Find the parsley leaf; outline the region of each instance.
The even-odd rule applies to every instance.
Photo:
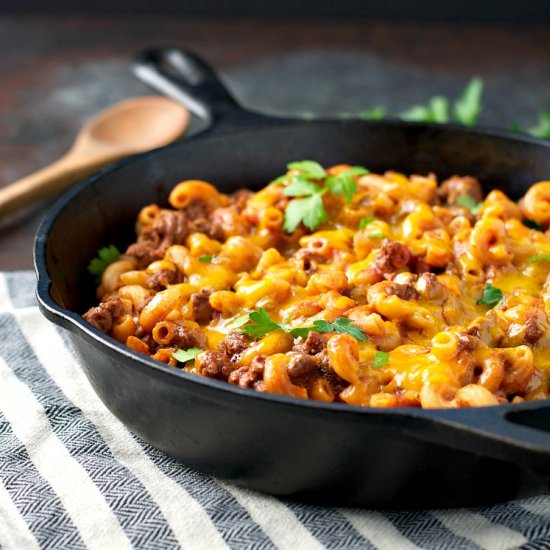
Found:
[[[309,160],[305,160],[301,161],[293,162],[287,165],[288,170],[295,170],[299,171],[307,178],[316,179],[320,179],[326,177],[326,173],[322,166],[318,162]]]
[[[464,125],[470,126],[475,124],[481,112],[481,98],[483,90],[483,82],[481,78],[473,78],[467,85],[459,99],[454,104],[453,110],[455,119],[460,123]]]
[[[96,281],[100,284],[102,274],[109,265],[118,260],[121,254],[117,247],[113,245],[101,248],[98,252],[98,256],[91,260],[87,268],[89,273],[96,276]]]
[[[550,254],[539,254],[541,255],[536,255],[529,258],[528,257],[528,262],[533,263],[533,262],[544,261],[550,261]]]
[[[292,233],[302,221],[306,227],[312,230],[329,218],[324,206],[321,193],[317,193],[307,198],[295,199],[286,207],[284,221],[284,230],[288,233]]]
[[[527,218],[523,220],[523,225],[531,229],[533,229],[539,231],[544,231],[543,227],[540,223],[535,220],[534,220]]]
[[[283,192],[286,196],[295,197],[299,196],[310,195],[322,192],[322,188],[317,184],[309,181],[305,178],[299,176],[295,176],[289,185],[285,187]]]
[[[288,332],[289,333],[295,338],[305,338],[308,336],[309,332],[317,330],[315,329],[317,328],[309,326],[311,327],[298,327],[289,329]]]
[[[482,297],[475,303],[478,305],[491,305],[495,306],[501,301],[503,297],[503,293],[500,289],[495,287],[489,282],[484,288]]]
[[[366,168],[359,166],[355,166],[341,172],[335,176],[328,176],[325,183],[326,187],[335,195],[343,195],[348,205],[352,200],[354,195],[357,191],[357,185],[352,176],[358,176],[370,173]]]
[[[387,352],[380,351],[376,351],[372,367],[376,369],[380,368],[388,364],[389,362],[389,353]]]
[[[379,120],[383,119],[386,115],[386,108],[383,106],[378,106],[373,108],[364,110],[358,113],[358,118],[364,120]]]
[[[326,181],[326,185],[329,189],[334,195],[342,195],[345,199],[348,204],[352,201],[353,197],[357,190],[357,186],[354,180],[349,176],[342,174],[337,175],[339,176],[329,176]]]
[[[339,317],[332,323],[322,320],[313,321],[314,329],[321,333],[334,332],[346,333],[360,341],[366,341],[366,335],[363,330],[355,325],[353,325],[350,319],[343,317]]]
[[[250,318],[249,317],[249,313],[243,313],[234,318],[233,319],[233,320],[226,325],[226,328],[233,329],[240,328],[249,322]]]
[[[376,218],[374,217],[363,217],[365,218],[361,218],[359,222],[359,229],[365,229],[367,225],[374,221],[376,221]]]
[[[211,260],[216,256],[212,255],[202,255],[204,256],[199,256],[198,259],[200,262],[207,263],[211,262]]]
[[[192,360],[200,353],[204,351],[203,349],[196,347],[192,347],[186,350],[179,349],[172,353],[172,357],[173,357],[178,361],[184,363]]]
[[[375,238],[380,239],[385,237],[385,235],[383,232],[379,231],[375,231],[366,234],[366,237],[371,238]]]
[[[243,328],[243,333],[251,336],[254,338],[260,338],[275,330],[285,330],[283,326],[273,321],[270,317],[268,313],[263,307],[258,310],[248,314],[250,323],[245,325]]]
[[[478,202],[472,197],[468,195],[462,195],[456,198],[456,202],[461,206],[469,210],[476,215],[479,211],[483,204],[483,202]]]
[[[429,101],[427,105],[417,105],[413,106],[405,112],[401,113],[400,118],[407,121],[437,123],[447,123],[449,119],[448,111],[449,107],[448,100],[442,96],[434,96]]]
[[[535,137],[550,140],[550,110],[540,110],[539,113],[539,118],[538,125],[529,129],[529,133]]]
[[[332,323],[322,320],[318,320],[314,321],[313,326],[289,328],[272,320],[268,313],[263,307],[258,310],[247,314],[250,322],[244,326],[242,332],[254,338],[260,338],[273,331],[278,330],[282,330],[296,338],[300,337],[306,338],[311,331],[315,331],[323,333],[330,332],[339,332],[348,334],[360,341],[366,341],[366,335],[362,329],[352,324],[350,319],[342,317],[338,318]]]

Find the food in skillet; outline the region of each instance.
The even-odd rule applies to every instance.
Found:
[[[177,368],[244,387],[305,399],[380,407],[413,406],[423,408],[481,406],[548,398],[550,370],[550,277],[550,181],[535,183],[518,204],[496,189],[483,198],[480,185],[475,178],[454,176],[438,185],[435,175],[407,177],[401,173],[370,174],[365,168],[340,165],[325,169],[313,160],[291,163],[286,174],[255,193],[243,189],[231,195],[220,194],[212,184],[194,179],[177,184],[168,197],[173,210],[151,205],[142,208],[137,220],[137,241],[104,270],[98,292],[101,303],[83,315],[88,322],[133,349]]]

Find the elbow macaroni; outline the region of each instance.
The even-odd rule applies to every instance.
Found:
[[[434,175],[423,176],[388,173],[354,176],[356,191],[349,203],[335,193],[322,196],[329,218],[313,231],[300,224],[291,235],[284,232],[285,212],[292,198],[283,193],[288,182],[278,180],[258,192],[239,196],[222,195],[212,183],[191,179],[177,184],[169,195],[170,211],[154,204],[145,206],[137,215],[138,245],[148,239],[157,248],[147,265],[132,248],[104,271],[98,293],[101,303],[84,315],[86,319],[132,349],[174,367],[254,389],[298,398],[376,407],[413,406],[431,408],[486,406],[550,397],[550,181],[536,182],[517,205],[499,190],[493,190],[470,212],[457,197],[466,196],[474,178],[450,178],[443,194]],[[243,335],[242,326],[249,321],[248,314],[261,308],[270,316],[271,329],[256,338]],[[172,354],[178,349],[196,349],[203,352],[182,365]],[[364,334],[364,341],[334,327],[342,318]],[[207,222],[188,232],[194,212],[208,212]],[[326,170],[335,178],[351,167],[340,164]],[[293,336],[290,329],[316,327],[308,334]],[[498,290],[496,299],[482,300],[488,287]],[[480,188],[474,190],[467,200],[481,196]],[[172,238],[171,227],[177,227],[178,238]],[[320,328],[334,323],[325,334]]]

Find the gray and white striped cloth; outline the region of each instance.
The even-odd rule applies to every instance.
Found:
[[[295,503],[243,490],[193,470],[149,446],[127,430],[99,401],[86,379],[62,330],[45,320],[39,312],[34,295],[35,279],[31,272],[0,272],[0,547],[6,550],[44,548],[89,548],[96,549],[153,548],[161,549],[276,548],[378,548],[387,550],[421,548],[550,549],[550,494],[493,506],[470,509],[391,512],[323,507]]]

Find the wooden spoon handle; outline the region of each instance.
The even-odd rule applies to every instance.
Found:
[[[22,207],[62,191],[80,179],[92,173],[108,162],[105,158],[97,159],[86,157],[82,157],[69,153],[54,163],[5,187],[0,189],[0,219]]]

